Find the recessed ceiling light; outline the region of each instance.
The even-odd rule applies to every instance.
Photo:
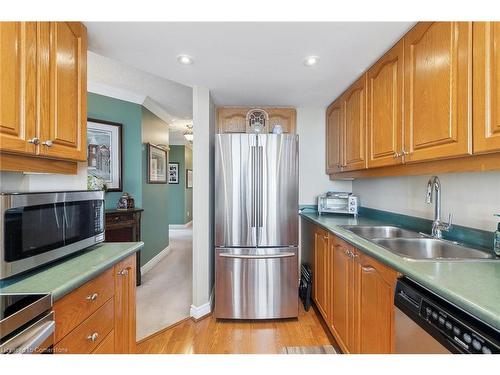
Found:
[[[187,55],[180,55],[177,57],[177,61],[181,64],[185,65],[189,65],[193,63],[193,61],[191,57]]]
[[[317,65],[317,64],[319,61],[319,57],[317,56],[308,56],[304,61],[304,65],[308,66],[312,66]]]

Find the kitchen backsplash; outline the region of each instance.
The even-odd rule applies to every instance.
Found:
[[[442,191],[441,199],[442,207],[442,219],[447,220],[449,212],[453,214],[453,220],[455,224],[491,232],[497,228],[498,219],[492,215],[500,210],[500,172],[485,172],[446,174],[439,174]],[[433,220],[434,208],[433,204],[426,204],[425,199],[426,187],[429,176],[407,176],[405,177],[392,177],[372,179],[361,179],[353,181],[353,193],[360,196],[361,206],[381,210]]]

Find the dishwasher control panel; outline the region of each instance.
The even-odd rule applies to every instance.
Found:
[[[436,328],[448,338],[468,352],[480,354],[485,354],[500,353],[499,348],[492,342],[484,337],[484,335],[476,331],[468,325],[464,324],[453,316],[423,298],[419,314],[430,324]]]
[[[488,354],[495,354],[500,353],[500,332],[424,287],[408,278],[404,277],[397,282],[394,301],[396,306],[428,333],[451,351],[455,353]]]

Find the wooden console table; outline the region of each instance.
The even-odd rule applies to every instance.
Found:
[[[135,208],[136,209],[122,210],[110,209],[105,211],[105,242],[136,242],[141,240],[141,226],[140,222],[143,209]],[[140,256],[140,250],[136,257],[136,276],[137,286],[141,285]]]

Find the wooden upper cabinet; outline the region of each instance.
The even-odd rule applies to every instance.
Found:
[[[366,79],[366,75],[364,75],[357,81],[345,92],[341,98],[343,109],[343,159],[344,161],[343,170],[347,171],[363,169],[366,168]]]
[[[368,89],[368,97],[367,102],[368,114],[367,118],[368,126],[368,167],[377,167],[402,164],[403,136],[403,108],[402,104],[403,90],[403,60],[404,44],[401,40],[375,64],[367,73]]]
[[[472,149],[471,125],[472,74],[472,22],[423,22],[418,24],[404,36],[405,82],[405,94],[404,98],[405,112],[405,149],[409,153],[405,158],[405,162],[409,162],[463,156],[471,153]]]
[[[500,151],[500,22],[475,22],[473,28],[474,41],[473,64],[474,100],[473,101],[473,120],[474,136],[473,149],[474,153],[482,153]]]
[[[41,134],[41,155],[62,159],[79,160],[86,160],[86,118],[87,114],[86,98],[87,94],[86,81],[87,39],[85,26],[81,23],[65,22],[42,22],[40,26],[40,32],[41,54],[40,59],[41,81],[40,85],[41,98],[40,114]]]
[[[37,145],[28,142],[36,136],[36,110],[37,52],[37,26],[35,22],[0,22],[0,146],[0,150],[18,153],[32,154],[36,153]]]
[[[339,100],[330,105],[327,111],[326,120],[326,173],[329,174],[339,172],[342,170],[343,161],[342,144],[342,108],[341,101]]]
[[[256,107],[217,107],[217,123],[218,133],[245,133],[247,129],[247,114],[250,110],[258,108]],[[266,132],[271,133],[274,125],[278,124],[281,125],[284,133],[296,133],[296,112],[295,108],[287,107],[258,107],[266,112],[268,116],[268,122],[266,125]]]
[[[363,354],[389,354],[394,352],[394,307],[393,303],[394,291],[397,279],[397,272],[355,249],[354,266],[355,289],[354,294],[354,330],[355,352]]]

